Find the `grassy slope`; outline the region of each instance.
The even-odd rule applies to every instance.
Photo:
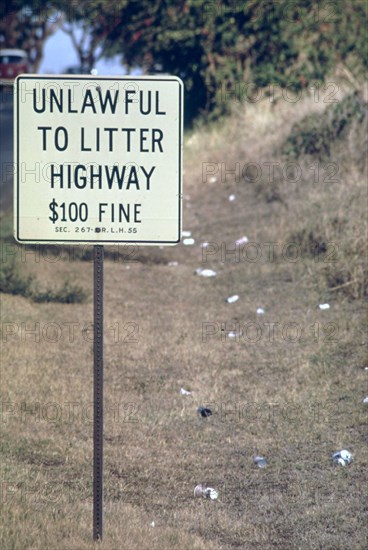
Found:
[[[360,251],[365,191],[363,172],[353,160],[356,144],[344,143],[338,158],[331,159],[340,166],[338,182],[311,181],[310,160],[304,158],[303,179],[295,185],[278,178],[270,185],[265,177],[251,183],[218,176],[213,183],[202,181],[203,163],[243,163],[288,162],[274,153],[289,134],[293,123],[312,111],[321,113],[327,105],[306,100],[294,105],[280,101],[274,108],[264,102],[238,113],[221,128],[199,130],[187,140],[185,160],[184,229],[191,229],[197,245],[139,251],[144,261],[131,262],[105,261],[105,316],[106,324],[105,379],[106,404],[105,425],[105,538],[100,548],[254,548],[311,549],[364,548],[364,498],[362,492],[367,462],[363,399],[367,391],[364,349],[364,309],[358,269],[348,255],[351,248]],[[3,548],[73,549],[92,548],[90,487],[92,471],[92,347],[82,329],[92,321],[92,263],[74,262],[65,254],[65,260],[54,263],[30,255],[21,267],[47,286],[62,283],[66,276],[91,294],[86,304],[38,304],[19,296],[2,294],[2,379],[3,423],[2,458]],[[312,228],[314,245],[318,236],[328,242],[333,254],[314,257],[305,250],[294,263],[280,253],[289,242],[305,245],[305,236]],[[262,257],[254,263],[242,255],[221,257],[221,247],[234,248],[234,241],[244,234],[262,250]],[[329,292],[325,269],[346,269],[346,262],[358,270],[350,277],[351,284]],[[193,499],[193,487],[200,482],[212,484],[221,494],[216,502]],[[343,447],[351,450],[355,461],[345,469],[330,466],[330,453]],[[221,330],[249,324],[247,335],[236,340],[222,339]],[[197,267],[210,267],[218,272],[217,278],[205,279],[192,274]],[[208,420],[197,417],[195,407],[208,402],[215,413]],[[269,468],[259,471],[251,461],[257,452],[268,456]],[[206,240],[220,251],[204,258],[199,244]],[[40,324],[40,342],[25,333],[35,322]],[[213,323],[214,335],[203,340],[204,323]],[[240,294],[240,301],[228,306],[224,299],[232,294]],[[277,243],[274,262],[267,254],[269,242]],[[303,331],[294,343],[286,340],[296,335],[289,322]],[[192,389],[193,396],[183,397],[178,393],[181,386]],[[50,341],[55,335],[49,322],[61,327],[54,343]],[[74,342],[70,337],[67,323],[75,323]],[[332,304],[327,312],[317,309],[322,301]],[[267,323],[277,323],[272,340]],[[138,342],[131,342],[128,333],[132,327]],[[256,315],[257,306],[267,311],[262,317]],[[230,193],[237,194],[234,202],[227,201]],[[6,328],[18,332],[4,337]],[[165,263],[175,260],[180,264],[172,267]],[[21,412],[24,405],[34,413]]]

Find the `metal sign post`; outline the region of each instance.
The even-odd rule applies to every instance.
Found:
[[[182,215],[183,84],[179,78],[170,75],[133,77],[129,76],[51,75],[27,75],[17,76],[14,86],[14,152],[17,169],[14,179],[14,235],[18,243],[94,245],[94,362],[93,491],[93,540],[102,540],[103,534],[103,271],[104,245],[120,244],[145,245],[174,245],[180,242]]]
[[[93,398],[94,402],[93,448],[93,540],[102,540],[103,532],[103,271],[104,247],[100,245],[95,245],[94,248],[94,394]]]

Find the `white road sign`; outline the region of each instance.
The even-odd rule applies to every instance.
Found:
[[[16,167],[14,190],[14,237],[21,243],[45,243],[104,244],[123,243],[172,245],[179,242],[181,229],[182,167],[183,85],[180,79],[170,76],[141,77],[53,76],[21,75],[15,81],[15,136],[14,147]]]

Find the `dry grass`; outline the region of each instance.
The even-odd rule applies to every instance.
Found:
[[[220,128],[203,130],[189,137],[185,159],[184,229],[192,230],[196,246],[138,250],[135,262],[105,260],[105,536],[100,549],[296,549],[364,549],[366,536],[363,487],[368,463],[363,399],[367,392],[365,312],[363,290],[351,284],[331,292],[328,271],[350,268],[352,277],[361,281],[356,255],[361,251],[365,189],[362,167],[344,160],[337,183],[313,182],[308,162],[301,182],[293,184],[278,178],[272,191],[264,178],[257,183],[221,179],[221,169],[212,183],[202,181],[203,163],[242,163],[287,162],[275,153],[296,122],[313,109],[321,112],[327,105],[306,99],[295,106],[280,100],[275,107],[249,106]],[[2,549],[92,549],[91,535],[92,420],[92,346],[88,326],[92,321],[92,262],[68,261],[49,262],[30,254],[22,268],[46,287],[60,287],[66,278],[89,293],[87,304],[39,304],[20,296],[2,294],[2,500],[3,508]],[[351,450],[355,461],[347,468],[334,468],[330,462],[331,452],[344,448]],[[193,498],[196,483],[208,483],[220,492],[218,502]],[[218,276],[209,280],[193,274],[198,266],[216,269]],[[270,467],[262,471],[251,463],[254,454],[265,454]],[[245,234],[256,248],[234,250],[234,241]],[[204,420],[195,413],[199,404],[209,405],[214,415]],[[297,243],[301,253],[295,262],[287,255],[289,243]],[[224,331],[241,328],[244,334],[237,339],[225,338]],[[239,293],[239,301],[229,306],[224,298]],[[192,397],[179,395],[181,386],[193,391]],[[199,243],[212,242],[204,257]],[[332,304],[328,311],[317,309],[322,301]],[[39,341],[25,330],[34,328],[40,336]],[[266,309],[263,316],[256,315],[257,306]],[[263,255],[251,262],[257,248]],[[227,201],[230,193],[237,195],[234,202]],[[267,243],[274,243],[274,258]]]

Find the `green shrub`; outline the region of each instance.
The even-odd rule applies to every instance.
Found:
[[[33,293],[32,298],[35,302],[45,302],[74,303],[82,303],[87,299],[87,295],[83,288],[77,285],[74,285],[66,281],[60,289],[48,289],[45,291],[37,291]]]
[[[314,156],[321,161],[326,161],[331,157],[334,146],[339,142],[346,138],[350,131],[356,131],[356,127],[360,127],[365,126],[368,116],[368,109],[366,104],[362,100],[356,92],[345,97],[341,102],[330,105],[322,115],[316,114],[306,116],[298,123],[293,126],[290,134],[284,143],[281,149],[282,154],[294,159],[306,155]]]
[[[86,300],[87,295],[83,288],[77,285],[74,285],[66,281],[60,289],[48,289],[44,291],[40,291],[34,286],[35,280],[32,275],[25,276],[20,272],[15,260],[7,264],[1,264],[0,269],[0,292],[31,298],[34,302],[47,302],[72,303],[81,303]]]
[[[33,281],[33,277],[29,275],[24,277],[19,271],[14,260],[10,264],[1,264],[0,269],[0,292],[2,292],[27,297],[31,296],[32,292],[31,287]]]

